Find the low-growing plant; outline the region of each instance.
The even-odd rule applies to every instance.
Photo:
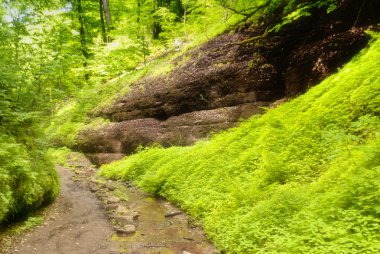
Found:
[[[229,253],[380,253],[380,247],[380,146],[380,35],[372,32],[373,40],[369,47],[365,49],[339,71],[303,95],[274,109],[259,117],[253,117],[234,128],[215,135],[211,140],[200,142],[190,147],[150,148],[101,168],[100,174],[108,178],[133,180],[136,184],[152,194],[160,195],[179,205],[190,214],[201,221],[208,236],[220,249]]]

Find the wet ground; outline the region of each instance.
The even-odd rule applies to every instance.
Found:
[[[174,207],[166,201],[162,200],[157,200],[150,197],[145,197],[140,191],[130,186],[128,190],[128,207],[134,211],[138,211],[140,215],[137,224],[137,229],[134,235],[124,238],[117,238],[122,242],[121,246],[125,253],[131,253],[135,254],[142,253],[191,253],[202,253],[206,254],[217,253],[213,246],[206,240],[201,230],[196,227],[192,227],[187,216]],[[176,214],[178,215],[172,216],[170,216]]]
[[[61,177],[61,194],[53,205],[54,207],[49,213],[45,224],[23,237],[10,253],[30,254],[34,253],[43,254],[100,254],[117,253],[118,245],[110,240],[114,231],[104,213],[99,200],[83,186],[72,181],[72,172],[66,168],[58,167],[57,169]]]
[[[96,169],[79,153],[71,158],[70,167],[56,167],[61,177],[61,193],[47,214],[44,224],[20,238],[10,252],[28,254],[36,253],[47,254],[109,254],[123,253],[134,254],[210,254],[219,253],[206,238],[199,227],[195,227],[189,218],[182,212],[165,200],[152,198],[130,184],[95,178]],[[131,232],[120,234],[119,229],[125,227],[134,227]],[[120,219],[126,219],[128,225],[121,224]],[[120,215],[119,211],[125,211],[124,218]]]

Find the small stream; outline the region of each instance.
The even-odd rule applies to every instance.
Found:
[[[165,200],[149,196],[137,188],[127,183],[119,181],[108,181],[104,179],[100,179],[94,176],[95,170],[94,166],[85,158],[81,155],[76,154],[75,159],[70,161],[76,175],[76,180],[80,182],[87,182],[87,185],[91,191],[96,193],[101,200],[106,212],[116,228],[118,227],[115,222],[117,207],[125,209],[130,213],[138,214],[137,218],[132,221],[135,228],[135,232],[121,235],[116,232],[112,235],[112,240],[119,244],[119,253],[136,254],[213,254],[219,253],[211,243],[207,240],[202,229],[193,225],[187,215]],[[109,209],[108,201],[115,198],[120,200]]]
[[[137,222],[137,230],[133,235],[120,237],[114,235],[113,239],[117,240],[121,245],[121,253],[140,254],[160,253],[161,254],[185,254],[189,253],[198,254],[208,254],[217,253],[216,249],[207,241],[201,229],[190,225],[188,221],[188,217],[173,206],[168,201],[153,198],[146,195],[134,187],[129,187],[126,192],[128,199],[127,205],[130,209],[139,213],[139,218]],[[174,216],[169,216],[172,214],[178,214]]]

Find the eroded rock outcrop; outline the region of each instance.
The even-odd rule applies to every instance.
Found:
[[[263,107],[269,104],[265,102],[257,102],[231,107],[227,107],[210,110],[199,111],[173,116],[165,120],[160,120],[153,118],[144,118],[112,123],[96,130],[92,129],[83,130],[78,138],[82,150],[85,151],[92,162],[98,165],[107,163],[122,158],[124,154],[129,154],[135,151],[138,146],[149,146],[158,143],[164,146],[179,145],[189,145],[202,138],[206,137],[213,131],[225,129],[232,127],[241,119],[245,119],[254,114],[258,114],[264,111]]]
[[[285,27],[278,33],[271,33],[264,37],[258,37],[266,29],[247,25],[239,27],[234,33],[228,32],[213,39],[201,47],[190,52],[174,61],[176,68],[169,74],[156,77],[147,77],[137,82],[127,94],[121,97],[110,106],[94,113],[98,116],[109,119],[112,123],[103,128],[82,131],[78,137],[78,144],[77,148],[87,153],[94,163],[100,164],[108,162],[134,152],[139,145],[146,146],[158,143],[164,146],[179,145],[189,145],[213,132],[232,127],[241,119],[263,112],[262,107],[268,106],[273,102],[286,96],[294,96],[303,92],[336,70],[368,43],[370,37],[364,32],[368,27],[380,21],[380,15],[375,11],[380,9],[380,1],[367,1],[362,5],[361,1],[346,0],[341,2],[338,10],[330,14],[320,10],[313,14]]]

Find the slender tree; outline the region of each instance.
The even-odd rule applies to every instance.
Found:
[[[83,66],[86,70],[86,68],[88,65],[88,61],[90,54],[87,46],[86,37],[85,23],[84,12],[82,4],[82,0],[76,0],[76,9],[79,25],[80,45],[80,50],[85,59],[83,63]],[[89,79],[89,75],[86,71],[85,78],[87,80]]]
[[[102,0],[104,13],[106,18],[106,21],[108,32],[111,30],[112,26],[112,22],[111,15],[109,7],[109,3],[108,0]]]
[[[107,37],[106,27],[104,17],[104,13],[103,0],[99,0],[99,10],[101,23],[101,27],[103,42],[106,43],[108,42]]]

